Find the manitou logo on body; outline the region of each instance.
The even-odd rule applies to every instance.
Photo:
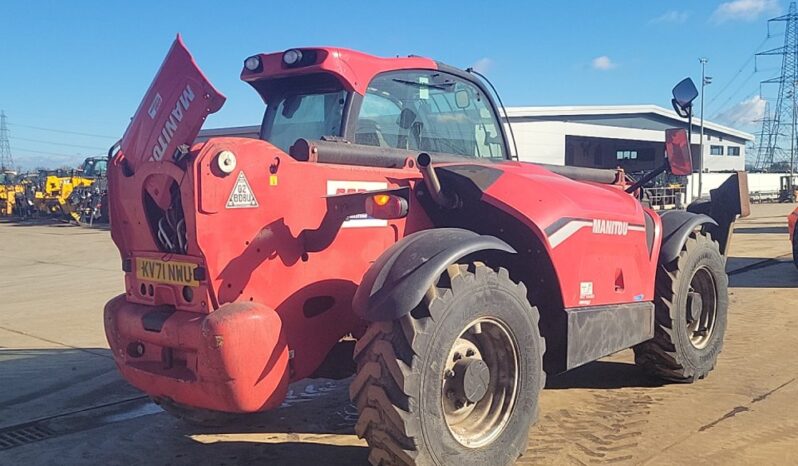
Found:
[[[155,146],[153,147],[152,154],[150,161],[159,161],[163,159],[164,153],[184,116],[195,96],[191,86],[187,84],[161,130],[160,135]],[[159,101],[157,106],[155,104],[160,96],[156,93],[156,97],[150,108],[150,112],[157,112],[157,108],[161,105]]]
[[[618,235],[622,236],[627,235],[629,228],[628,222],[597,219],[593,219],[592,230],[593,234]]]
[[[241,171],[238,176],[234,185],[233,189],[230,194],[225,207],[229,209],[236,208],[255,208],[259,205],[243,171]]]

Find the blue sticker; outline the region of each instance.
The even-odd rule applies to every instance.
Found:
[[[642,294],[638,294],[633,297],[634,301],[638,302],[643,300],[644,295]]]

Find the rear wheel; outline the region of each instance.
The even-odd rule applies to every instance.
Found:
[[[230,413],[199,408],[192,407],[180,404],[168,399],[158,398],[152,400],[168,413],[177,418],[191,425],[201,427],[223,427],[231,424],[236,420],[245,415],[234,413]]]
[[[656,279],[655,306],[655,335],[653,339],[636,346],[634,350],[636,363],[648,373],[670,381],[691,382],[705,377],[714,367],[722,347],[727,320],[728,294],[728,278],[725,272],[725,261],[719,251],[718,243],[703,233],[696,232],[691,234],[677,258],[670,263],[659,266]]]
[[[495,271],[480,263],[468,265],[451,265],[437,284],[429,289],[423,302],[412,313],[396,321],[373,323],[357,344],[355,355],[358,371],[350,387],[351,398],[356,403],[360,416],[356,426],[356,435],[367,440],[371,449],[369,459],[373,465],[416,464],[512,464],[526,448],[529,427],[536,417],[538,395],[545,381],[542,365],[544,342],[538,331],[538,311],[527,302],[525,286],[511,282],[506,269]]]

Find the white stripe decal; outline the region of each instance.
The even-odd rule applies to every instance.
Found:
[[[592,221],[573,220],[555,232],[550,235],[548,239],[551,247],[554,248],[574,234],[579,230],[586,227],[592,227],[593,223]]]
[[[572,220],[567,223],[548,237],[548,239],[551,249],[556,247],[569,238],[582,228],[589,227],[593,228],[595,220]],[[632,231],[645,232],[646,230],[645,226],[639,225],[628,225],[627,231]]]

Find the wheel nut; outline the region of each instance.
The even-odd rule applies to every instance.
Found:
[[[453,370],[449,369],[447,369],[444,374],[445,379],[446,378],[450,378],[454,377],[455,374]]]
[[[462,357],[462,356],[459,352],[455,352],[453,356],[453,360],[456,361],[460,360]]]

